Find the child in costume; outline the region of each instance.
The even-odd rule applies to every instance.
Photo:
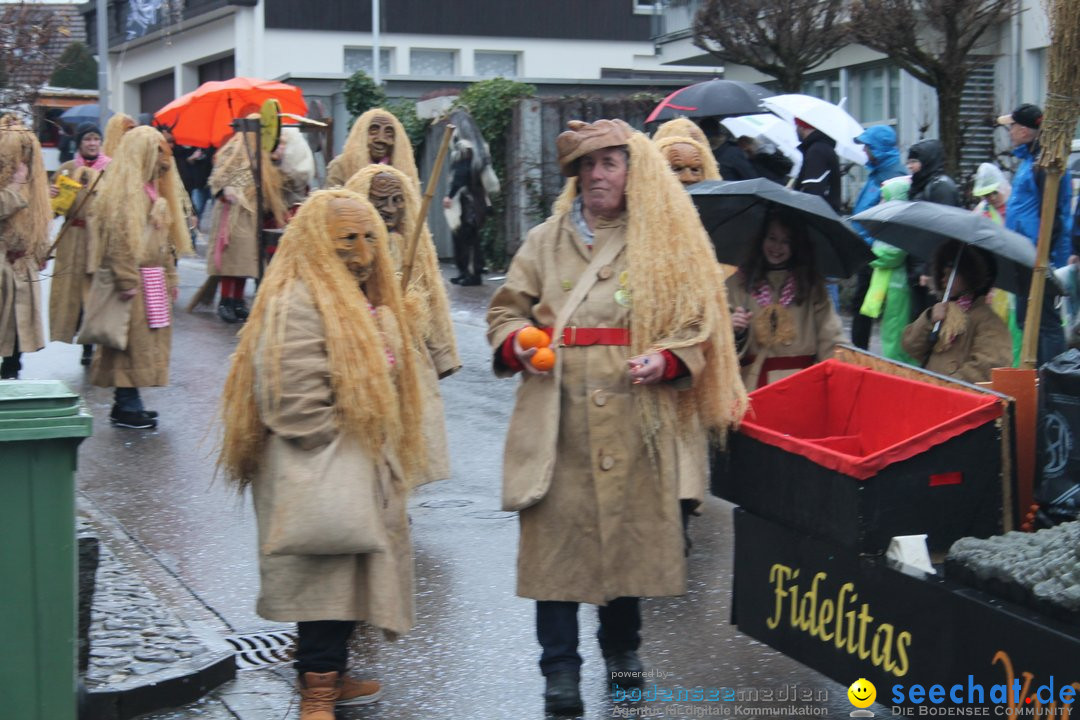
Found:
[[[832,356],[835,345],[843,341],[841,321],[826,290],[824,280],[815,268],[813,249],[804,227],[794,219],[779,211],[775,211],[767,218],[761,239],[753,245],[747,258],[727,281],[729,300],[744,384],[748,390],[753,390]]]
[[[1008,328],[985,301],[996,277],[996,265],[991,255],[980,249],[951,239],[939,246],[932,263],[932,278],[935,292],[942,300],[922,313],[904,329],[903,348],[918,361],[924,361],[925,369],[971,383],[989,381],[991,368],[1012,366],[1012,346]],[[934,325],[941,322],[938,339],[931,347],[931,335]],[[954,265],[956,270],[949,296],[944,297]]]

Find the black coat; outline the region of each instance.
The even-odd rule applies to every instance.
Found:
[[[720,174],[723,180],[742,180],[755,179],[759,176],[748,159],[744,151],[733,142],[727,141],[720,145],[714,152]]]
[[[944,173],[944,151],[942,143],[934,138],[918,142],[908,149],[908,158],[919,160],[922,166],[918,173],[913,174],[908,199],[913,201],[920,200],[958,207],[961,205],[960,193],[953,179]]]
[[[823,197],[835,211],[839,212],[841,199],[841,181],[838,156],[835,151],[835,141],[820,131],[814,129],[798,147],[803,155],[803,162],[794,186],[796,190]]]

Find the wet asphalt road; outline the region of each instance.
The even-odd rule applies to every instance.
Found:
[[[412,632],[395,642],[372,640],[353,662],[359,675],[380,677],[385,686],[384,699],[375,705],[339,713],[339,718],[543,718],[532,602],[514,596],[516,519],[499,509],[502,444],[517,381],[493,378],[484,336],[484,312],[497,281],[482,286],[450,289],[463,370],[442,382],[452,457],[453,478],[419,489],[410,505],[415,552],[418,624]],[[121,430],[107,424],[112,391],[88,385],[77,346],[53,343],[41,352],[24,356],[24,378],[57,378],[84,395],[95,417],[94,433],[80,448],[77,482],[82,501],[115,522],[122,535],[150,561],[141,563],[148,575],[178,581],[184,592],[164,591],[163,596],[184,618],[203,623],[223,635],[289,627],[259,619],[253,608],[258,584],[253,513],[248,499],[239,497],[214,471],[218,404],[237,327],[224,325],[210,309],[192,314],[177,312],[169,387],[143,390],[144,403],[162,414],[157,431]],[[689,593],[684,597],[645,600],[642,659],[666,687],[803,688],[827,692],[829,700],[815,704],[834,716],[847,716],[851,708],[840,685],[739,633],[729,622],[732,551],[731,505],[711,497],[691,529],[694,546],[689,565]],[[153,718],[296,718],[299,710],[290,702],[289,671],[282,669],[241,673],[240,681],[198,703]],[[646,707],[613,703],[604,684],[603,663],[595,642],[595,609],[583,606],[581,616],[582,688],[587,718],[641,716]],[[183,260],[179,308],[183,307],[205,278],[201,259]],[[717,706],[700,703],[696,714],[707,717]],[[674,717],[675,708],[660,704],[657,711]]]

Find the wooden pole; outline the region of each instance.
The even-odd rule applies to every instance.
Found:
[[[47,258],[52,257],[54,252],[65,234],[71,222],[71,218],[77,215],[81,210],[93,193],[96,186],[104,173],[104,170],[97,174],[86,193],[85,193],[73,212],[69,214],[64,223],[56,238],[45,257]]]
[[[1038,239],[1036,250],[1036,261],[1032,276],[1025,319],[1021,352],[1021,368],[1032,370],[1037,368],[1037,354],[1040,325],[1052,235],[1057,208],[1058,194],[1062,175],[1060,165],[1055,164],[1047,169],[1043,192]]]
[[[455,126],[448,123],[445,128],[439,149],[423,198],[417,222],[403,254],[402,279],[402,292],[406,290],[410,280],[417,247],[420,235],[426,221],[427,214],[441,171],[450,140]]]

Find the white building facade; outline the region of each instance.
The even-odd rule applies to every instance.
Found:
[[[372,76],[374,47],[379,44],[380,76],[391,97],[418,97],[428,91],[497,76],[529,82],[554,94],[607,91],[632,93],[646,88],[666,92],[705,77],[706,68],[672,66],[657,54],[653,41],[658,21],[655,6],[627,0],[548,0],[544,3],[518,3],[501,0],[472,0],[437,4],[416,0],[382,0],[379,33],[372,33],[371,0],[186,0],[182,12],[169,14],[170,0],[164,0],[156,22],[134,28],[131,6],[126,0],[109,2],[110,37],[108,59],[112,109],[133,114],[153,112],[172,99],[198,87],[203,81],[245,76],[287,80],[303,88],[307,96],[326,99],[336,121],[335,145],[341,142],[346,125],[341,84],[358,68]],[[89,29],[96,20],[92,2],[85,12]]]

